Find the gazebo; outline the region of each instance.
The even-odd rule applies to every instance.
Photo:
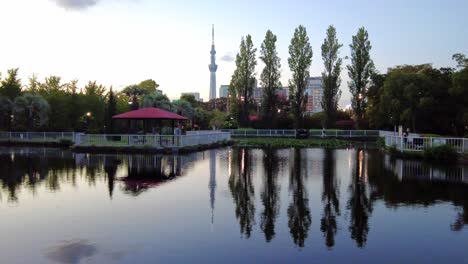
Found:
[[[171,112],[157,108],[151,107],[147,107],[149,108],[144,108],[116,115],[111,118],[116,119],[121,119],[130,121],[134,120],[138,121],[139,120],[143,121],[143,132],[155,132],[149,129],[153,128],[149,125],[155,125],[155,123],[161,128],[162,121],[171,121],[172,133],[174,133],[175,121],[184,121],[189,119],[185,117],[172,112]]]

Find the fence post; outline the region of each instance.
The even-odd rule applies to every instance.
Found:
[[[46,135],[44,131],[43,133],[43,142],[47,141],[46,140]]]
[[[403,152],[403,137],[399,137],[400,139],[400,152]]]

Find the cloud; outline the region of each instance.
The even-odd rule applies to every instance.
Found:
[[[63,243],[52,249],[45,255],[51,260],[58,263],[69,263],[76,264],[80,263],[82,259],[89,258],[97,253],[97,249],[94,245],[89,243],[85,240],[73,240],[69,241],[63,241]]]
[[[233,53],[232,52],[229,52],[225,53],[221,58],[220,57],[221,61],[229,62],[233,62],[235,59],[235,57]]]
[[[65,9],[76,10],[81,10],[86,9],[90,7],[94,6],[101,0],[51,0],[54,2],[59,6]]]

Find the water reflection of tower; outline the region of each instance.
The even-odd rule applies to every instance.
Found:
[[[209,183],[210,197],[211,217],[211,224],[213,227],[214,221],[214,210],[215,200],[216,180],[216,154],[215,150],[210,150],[209,162],[210,170],[210,178]]]

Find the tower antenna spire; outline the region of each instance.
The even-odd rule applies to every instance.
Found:
[[[214,46],[214,24],[212,24],[212,42]]]

